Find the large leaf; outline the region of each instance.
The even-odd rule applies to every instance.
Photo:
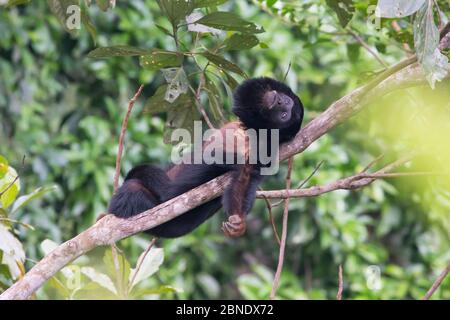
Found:
[[[17,196],[20,190],[20,179],[17,179],[17,173],[15,169],[11,167],[8,167],[8,171],[0,180],[0,207],[4,209],[8,208],[13,203]]]
[[[174,103],[170,104],[167,110],[167,120],[165,125],[164,134],[164,142],[174,144],[178,141],[171,141],[171,137],[173,130],[181,128],[188,130],[193,137],[194,127],[194,121],[198,120],[200,119],[200,115],[196,107],[195,102],[192,96],[188,94],[182,94]]]
[[[129,263],[126,259],[123,254],[119,253],[117,255],[117,261],[115,261],[114,257],[111,250],[107,250],[104,255],[103,259],[108,275],[112,278],[116,280],[115,283],[119,283],[116,288],[121,294],[125,291],[128,285],[128,281],[131,267]]]
[[[155,70],[168,67],[177,67],[182,65],[183,59],[183,55],[176,52],[160,50],[153,50],[152,53],[145,55],[140,56],[140,65],[146,69]]]
[[[352,0],[326,0],[327,5],[334,11],[335,11],[338,17],[340,23],[342,27],[346,27],[349,22],[352,18],[355,11],[355,8]]]
[[[141,281],[153,275],[159,268],[163,262],[164,258],[164,254],[163,249],[159,248],[152,248],[148,253],[146,252],[142,253],[138,259],[136,266],[139,266],[139,269],[131,269],[129,279],[131,288],[133,287]],[[133,281],[133,283],[130,282]]]
[[[225,3],[229,0],[194,0],[195,2],[195,8],[199,8],[206,7],[217,6]]]
[[[197,23],[196,22],[204,16],[201,12],[196,11],[187,16],[186,15],[186,20],[188,31],[194,32],[205,33],[210,33],[220,35],[224,31]]]
[[[259,41],[257,37],[255,35],[249,34],[239,34],[235,33],[229,38],[225,41],[225,49],[230,50],[241,50],[250,49],[257,45],[258,45]]]
[[[146,295],[158,295],[170,293],[175,293],[182,292],[182,290],[171,286],[166,285],[155,288],[134,288],[132,292],[131,293],[131,297],[136,299],[141,298]]]
[[[180,20],[184,19],[188,14],[190,14],[195,7],[195,1],[189,0],[188,1],[184,0],[157,0],[157,2],[162,11],[169,19],[172,25],[176,26]]]
[[[11,276],[15,279],[22,273],[19,267],[25,259],[25,253],[22,245],[9,231],[4,225],[0,223],[0,251],[3,251],[3,255],[2,260],[0,263],[8,265]]]
[[[391,18],[398,18],[408,16],[413,14],[423,6],[427,0],[379,0],[377,6],[376,11],[376,15],[380,17]]]
[[[224,116],[222,110],[222,106],[223,108],[220,98],[220,91],[212,80],[206,77],[204,89],[207,92],[209,104],[209,108],[211,111],[213,115],[215,120],[220,121],[224,120]]]
[[[151,115],[164,112],[170,107],[170,104],[165,98],[168,86],[167,85],[163,85],[159,87],[158,87],[154,95],[147,99],[144,110],[146,111],[144,112],[151,114]]]
[[[0,155],[0,179],[1,179],[5,176],[8,171],[9,166],[8,163],[7,159]]]
[[[246,78],[247,76],[244,71],[243,71],[235,64],[227,60],[221,56],[207,52],[203,52],[202,55],[215,65],[221,69],[224,69],[238,74]]]
[[[91,280],[96,283],[112,292],[112,293],[117,294],[117,291],[111,278],[105,274],[99,272],[93,268],[91,267],[81,267],[81,272]]]
[[[52,186],[50,187],[42,187],[38,188],[31,193],[20,197],[15,201],[11,211],[11,214],[13,214],[33,200],[37,199],[41,197],[45,194],[56,190],[58,186]]]
[[[87,56],[90,58],[104,58],[120,56],[138,56],[151,54],[154,51],[130,46],[122,45],[116,45],[118,46],[103,47],[92,50]]]
[[[96,45],[97,37],[97,31],[95,26],[87,12],[86,8],[83,8],[81,12],[81,20],[84,26],[88,31],[91,36],[92,40],[93,38],[94,45]]]
[[[263,28],[257,26],[251,22],[244,20],[235,14],[230,12],[213,12],[195,21],[198,23],[218,29],[230,31],[238,31],[244,33],[260,33],[265,32]]]
[[[448,73],[448,58],[441,53],[438,48],[439,45],[440,35],[438,28],[435,23],[434,19],[432,2],[422,7],[418,12],[414,22],[414,38],[416,54],[419,62],[421,65],[432,88],[434,88],[436,81],[440,81],[445,78]]]

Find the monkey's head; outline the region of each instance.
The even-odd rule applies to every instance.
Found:
[[[247,128],[260,129],[280,129],[280,141],[286,141],[294,137],[300,128],[304,113],[303,106],[299,98],[292,91],[288,86],[274,79],[264,77],[262,78],[256,78],[247,80],[237,87],[234,93],[233,113],[236,114]]]

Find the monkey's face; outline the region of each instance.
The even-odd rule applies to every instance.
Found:
[[[294,100],[286,94],[275,90],[268,90],[264,95],[262,101],[264,113],[269,112],[271,122],[280,126],[280,128],[289,123],[292,118],[292,110],[294,106]]]
[[[237,87],[234,93],[233,111],[244,124],[247,128],[262,129],[279,129],[283,130],[281,140],[285,141],[293,136],[299,130],[303,117],[303,106],[298,96],[294,94],[288,86],[271,78],[264,77],[262,78],[256,78],[247,80]]]

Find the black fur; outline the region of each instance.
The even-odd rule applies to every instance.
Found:
[[[149,230],[146,231],[155,236],[169,238],[179,237],[189,233],[210,217],[222,207],[229,217],[235,210],[236,198],[242,198],[238,209],[246,214],[252,209],[257,187],[262,179],[259,165],[254,165],[251,169],[243,194],[238,196],[234,192],[239,189],[239,175],[243,165],[232,165],[182,164],[172,181],[164,170],[151,165],[142,165],[134,168],[127,175],[123,184],[112,198],[109,207],[109,212],[124,218],[135,215],[188,191],[229,171],[234,171],[231,184],[225,191],[224,195],[187,212],[176,218]],[[303,106],[300,100],[287,85],[269,78],[249,79],[236,88],[233,101],[233,111],[246,128],[259,129],[280,129],[280,142],[284,142],[293,138],[300,129],[303,116]],[[288,122],[280,123],[267,107],[262,99],[265,93],[274,90],[288,96],[293,102],[291,117]]]

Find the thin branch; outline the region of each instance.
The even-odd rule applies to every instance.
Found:
[[[343,288],[343,270],[342,265],[339,265],[338,276],[338,291],[336,297],[337,300],[342,300]]]
[[[134,284],[136,277],[139,272],[146,257],[156,242],[158,238],[156,237],[152,239],[149,245],[143,255],[141,259],[139,259],[138,263],[135,270],[132,278],[130,282],[129,283],[128,290],[128,294],[129,294]]]
[[[365,173],[371,168],[379,161],[384,157],[384,154],[382,154],[376,158],[369,163],[361,172],[361,173]]]
[[[300,189],[305,186],[307,182],[313,177],[323,164],[324,162],[324,160],[321,160],[317,166],[316,164],[316,166],[309,176],[299,183],[299,184],[296,189]],[[284,200],[281,200],[277,202],[273,204],[272,203],[272,207],[275,207],[280,205],[283,201]]]
[[[389,67],[373,49],[372,51],[372,48],[355,32],[349,29],[349,30],[346,31],[358,42],[359,42],[362,47],[365,48],[367,52],[373,56],[383,67],[387,68]]]
[[[450,272],[450,262],[446,267],[440,274],[431,287],[422,299],[423,300],[429,300],[442,283],[446,277]]]
[[[450,21],[441,29],[440,34],[440,42],[439,49],[442,51],[450,47]]]
[[[123,151],[124,139],[126,132],[128,121],[133,107],[137,99],[141,93],[143,89],[144,85],[141,85],[133,97],[129,102],[127,111],[122,123],[121,132],[119,138],[118,152],[117,152],[115,172],[114,181],[114,191],[116,191],[119,185],[120,168],[121,164],[121,159]]]
[[[329,183],[324,185],[301,189],[282,190],[260,191],[257,192],[257,198],[267,197],[268,199],[273,198],[283,199],[288,198],[315,197],[325,193],[337,190],[351,190],[360,188],[368,185],[377,179],[382,178],[387,175],[392,178],[393,176],[387,173],[409,161],[412,156],[408,156],[388,165],[373,174],[361,173]],[[409,176],[414,175],[413,173],[408,173]],[[405,176],[401,173],[402,176]]]
[[[270,201],[270,200],[263,196],[264,201],[265,199],[266,207],[267,205],[269,215],[269,219],[273,233],[278,244],[280,246],[281,243],[280,238],[277,231],[275,223],[272,209],[273,207]],[[260,190],[262,191],[261,188]]]
[[[27,299],[49,279],[67,264],[96,247],[111,244],[140,232],[153,228],[221,195],[231,179],[230,172],[221,176],[151,209],[129,218],[122,219],[110,214],[105,216],[88,229],[62,244],[45,257],[38,263],[22,278],[0,295],[0,299],[4,300],[17,299]],[[302,152],[323,135],[356,114],[373,99],[402,88],[426,84],[422,71],[418,66],[406,67],[412,63],[411,60],[405,60],[384,72],[366,85],[356,89],[332,104],[329,108],[318,116],[302,129],[292,141],[281,146],[280,155],[280,161]]]
[[[291,69],[292,63],[292,61],[290,61],[287,69],[283,78],[283,81],[286,81],[288,75]]]
[[[316,164],[316,166],[309,176],[305,179],[298,185],[297,189],[300,189],[305,186],[308,181],[316,174],[323,164],[324,162],[324,160],[321,160],[317,166]]]
[[[191,86],[189,86],[191,91],[193,92],[195,101],[195,104],[198,110],[202,115],[205,121],[210,129],[214,129],[215,128],[210,119],[205,109],[201,103],[200,94],[202,83],[202,81],[203,77],[201,77],[200,83],[198,87],[197,91]]]
[[[276,292],[278,287],[284,262],[285,249],[286,245],[287,231],[288,224],[289,204],[289,196],[285,200],[283,218],[282,231],[281,242],[279,252],[279,260],[278,264],[273,283],[272,289],[270,295],[271,300],[275,299]],[[291,186],[291,175],[293,164],[293,157],[290,157],[288,163],[288,170],[286,178],[286,190],[289,190]]]

